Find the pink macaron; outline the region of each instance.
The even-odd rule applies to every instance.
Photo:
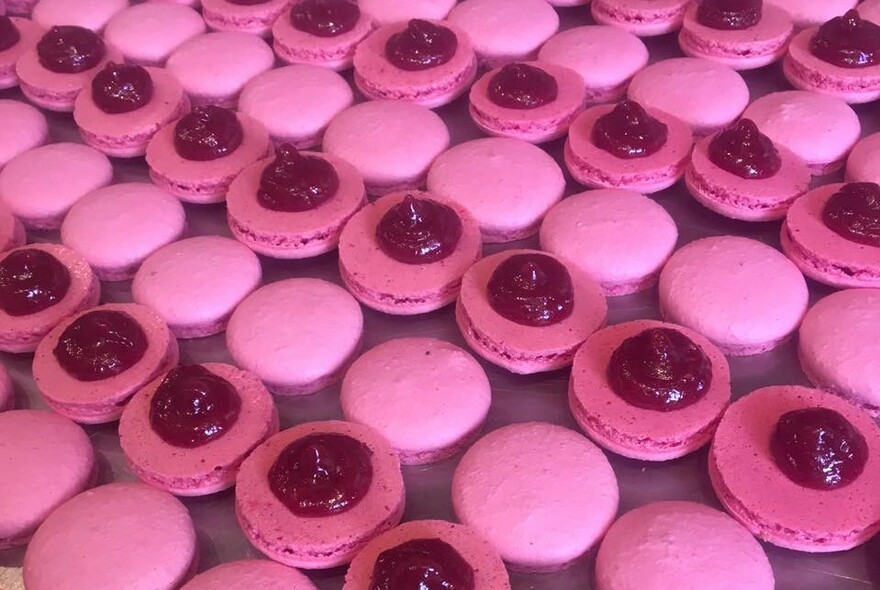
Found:
[[[0,136],[0,170],[12,159],[22,153],[43,145],[48,140],[48,125],[45,115],[37,109],[23,102],[12,100],[0,100],[0,126],[7,131]]]
[[[290,0],[264,0],[257,2],[252,1],[238,2],[234,0],[201,0],[202,15],[209,28],[218,31],[238,31],[263,36],[269,35],[276,20],[289,9]]]
[[[16,16],[29,16],[34,6],[38,0],[4,0],[4,4],[6,13]]]
[[[12,88],[19,85],[19,78],[16,72],[16,65],[23,54],[34,50],[44,31],[40,26],[23,17],[11,17],[0,14],[0,89]]]
[[[404,511],[405,491],[397,454],[381,436],[368,427],[346,422],[329,421],[304,423],[275,435],[256,449],[243,463],[237,481],[235,503],[238,521],[249,541],[259,550],[272,559],[291,566],[312,569],[326,569],[349,563],[370,540],[398,524]]]
[[[793,550],[817,553],[844,551],[866,542],[880,529],[880,500],[875,491],[880,482],[880,430],[869,415],[837,396],[814,389],[782,385],[758,389],[731,405],[720,422],[710,449],[709,472],[713,488],[726,510],[762,541]]]
[[[777,6],[787,11],[793,20],[797,29],[803,29],[820,25],[830,19],[843,14],[847,11],[856,7],[860,0],[825,0],[821,2],[805,2],[801,0],[767,0],[767,4]],[[869,0],[863,4],[871,4]]]
[[[128,0],[39,0],[33,8],[31,16],[35,23],[46,29],[56,26],[67,25],[72,25],[84,27],[96,32],[100,32],[114,15],[128,6]]]
[[[594,547],[613,521],[617,512],[619,497],[617,479],[607,459],[600,450],[582,435],[557,425],[537,422],[526,422],[501,428],[483,437],[466,452],[454,473],[452,483],[452,503],[458,519],[475,530],[493,545],[511,570],[531,572],[546,572],[564,568]]]
[[[591,11],[593,18],[598,24],[614,26],[641,37],[646,37],[662,35],[676,31],[681,28],[685,13],[690,2],[685,0],[595,0],[591,4]]]
[[[127,63],[149,66],[161,66],[176,48],[188,40],[206,32],[206,24],[198,12],[187,6],[171,2],[145,2],[130,6],[115,14],[108,23],[104,31],[104,37],[107,42],[121,52]]]
[[[880,183],[880,133],[874,133],[863,138],[854,146],[846,162],[845,179],[850,182],[869,182]]]
[[[865,0],[860,3],[856,7],[862,17],[875,22],[880,22],[880,0]],[[853,4],[852,0],[837,0],[842,2],[846,1],[848,4],[847,9],[852,7]],[[823,19],[819,24],[828,19]],[[842,12],[843,11],[839,11],[838,14]]]
[[[183,586],[180,590],[252,590],[255,585],[262,590],[316,590],[316,586],[303,574],[297,570],[268,560],[260,559],[245,559],[223,563],[199,574]]]
[[[692,329],[706,337],[728,355],[739,356],[759,354],[772,349],[787,341],[798,326],[807,308],[808,293],[806,283],[798,268],[777,250],[756,240],[733,236],[717,236],[694,241],[675,252],[661,272],[659,283],[660,310],[666,320]]]
[[[16,404],[16,395],[15,386],[10,376],[8,371],[4,365],[0,364],[0,412],[13,409]]]
[[[7,206],[0,202],[0,252],[19,247],[25,244],[26,240],[26,235],[24,227],[21,223],[12,213]]]
[[[456,4],[458,0],[410,0],[404,3],[397,0],[359,0],[358,5],[372,20],[377,27],[413,19],[434,20],[438,21],[446,18],[450,11]]]

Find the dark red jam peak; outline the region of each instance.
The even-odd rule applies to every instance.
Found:
[[[880,185],[868,182],[846,184],[830,197],[826,203],[823,212],[823,220],[826,226],[836,233],[851,241],[869,246],[880,247]]]
[[[141,66],[129,64],[118,64],[110,62],[92,79],[91,87],[93,100],[100,110],[109,114],[120,114],[130,112],[145,106],[151,99],[153,95],[153,81],[148,71]]]
[[[534,109],[550,103],[557,99],[558,92],[558,85],[556,79],[543,69],[523,63],[512,63],[504,66],[491,77],[488,88],[488,94],[491,101],[501,107],[520,110]]]
[[[268,476],[269,485],[273,493],[294,515],[302,517],[325,517],[343,513],[355,507],[365,496],[373,480],[372,452],[367,445],[347,435],[335,433],[314,433],[295,440],[283,449],[269,471]]]
[[[6,256],[0,263],[0,309],[10,316],[24,316],[42,311],[60,302],[68,292],[71,282],[71,277],[67,268],[52,254],[36,248],[27,248],[14,251]]]
[[[473,568],[450,544],[436,538],[410,540],[380,553],[375,562],[369,590],[475,590],[475,578]]]
[[[666,144],[668,136],[668,126],[652,116],[640,105],[633,101],[626,100],[618,104],[608,113],[598,118],[593,127],[591,139],[596,146],[619,158],[628,159],[647,157],[657,152]]]
[[[788,478],[801,486],[821,490],[837,489],[850,484],[858,478],[867,463],[869,451],[865,438],[844,416],[834,410],[816,407],[787,412],[779,418],[771,439],[771,450],[775,463]]]
[[[235,113],[229,110],[216,106],[194,107],[191,112],[184,116],[175,124],[174,135],[174,147],[178,154],[185,159],[195,161],[210,161],[230,154],[240,146],[243,140],[243,128]]]
[[[4,51],[14,46],[20,41],[21,37],[20,32],[9,16],[0,16],[0,51]]]
[[[131,368],[142,359],[148,348],[148,339],[140,324],[127,313],[111,310],[98,310],[85,313],[72,322],[62,333],[53,351],[55,357],[65,372],[80,381],[91,382],[111,378]]]
[[[539,253],[514,254],[505,260],[495,269],[488,283],[488,297],[491,307],[500,315],[511,321],[523,325],[537,327],[553,325],[570,316],[574,306],[574,293],[571,277],[565,266],[553,257]]]
[[[262,207],[270,210],[288,212],[301,212],[315,209],[335,195],[339,187],[339,178],[334,166],[324,159],[316,156],[304,156],[289,144],[283,144],[278,150],[274,161],[263,170],[257,195],[257,200]]]
[[[779,153],[770,138],[760,132],[754,122],[748,119],[742,119],[733,126],[719,133],[711,140],[708,151],[710,160],[717,166],[733,174],[745,179],[764,179],[772,177],[780,170],[782,163]]]
[[[385,55],[389,62],[397,68],[408,71],[418,71],[427,69],[447,63],[454,56],[458,46],[458,40],[455,34],[449,29],[425,20],[412,19],[404,30],[390,36],[385,45]]]
[[[194,448],[203,446],[225,435],[238,419],[241,408],[241,398],[232,384],[200,365],[181,365],[168,372],[151,399],[150,410],[150,424],[155,433],[170,445],[183,448]]]
[[[755,26],[761,21],[763,0],[703,0],[698,4],[697,15],[697,21],[707,27],[719,30],[743,30]]]
[[[403,200],[390,208],[379,221],[376,231],[376,239],[381,250],[393,259],[406,264],[427,264],[447,258],[456,248],[462,235],[462,224],[459,215],[450,207],[430,199],[407,195]]]
[[[103,40],[94,32],[84,27],[69,25],[52,27],[40,40],[37,45],[38,58],[42,66],[51,71],[58,73],[78,73],[96,67],[104,57],[106,49]]]
[[[290,13],[290,20],[295,29],[320,37],[334,37],[352,30],[358,22],[361,13],[357,5],[349,0],[303,0],[294,4]]]
[[[646,330],[623,341],[613,353],[608,366],[608,379],[613,391],[629,404],[644,409],[663,412],[678,410],[692,405],[704,397],[712,383],[712,362],[699,346],[681,332],[667,328],[655,328]]]
[[[852,69],[868,67],[880,64],[880,25],[862,18],[854,8],[843,15],[832,19],[821,26],[810,42],[810,50],[812,54],[823,61],[839,67]]]

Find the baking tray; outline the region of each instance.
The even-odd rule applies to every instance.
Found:
[[[880,586],[880,541],[840,554],[810,555],[765,545],[776,575],[778,590],[863,590]],[[707,453],[706,448],[685,458],[657,465],[608,455],[620,483],[620,513],[646,503],[663,500],[696,500],[720,508],[706,475]],[[492,386],[493,396],[486,432],[514,422],[540,420],[578,429],[567,407],[567,370],[529,376],[517,376],[483,362]],[[191,512],[198,532],[201,571],[226,561],[260,556],[241,533],[234,516],[233,490],[202,498],[182,499]],[[761,240],[778,248],[779,223],[750,223],[727,220],[699,206],[679,184],[654,197],[675,219],[680,230],[679,246],[704,236],[734,234]],[[459,456],[431,466],[403,467],[407,493],[405,520],[432,518],[454,520],[450,496],[450,481]],[[440,338],[466,347],[456,327],[452,306],[418,317],[390,317],[365,308],[365,350],[389,339],[416,335]],[[808,384],[799,367],[794,343],[760,356],[730,359],[734,398],[760,387],[775,384]],[[313,420],[341,419],[338,385],[304,398],[276,398],[283,428]],[[549,574],[511,574],[513,590],[592,590],[593,555],[586,556],[566,571]],[[265,283],[291,277],[315,277],[341,284],[335,252],[305,261],[262,260]],[[86,428],[99,456],[101,483],[136,479],[126,467],[114,424]],[[638,319],[659,319],[656,288],[643,293],[609,299],[609,324]],[[18,407],[45,408],[31,379],[31,355],[0,355],[16,384]],[[232,362],[221,335],[180,342],[181,362]],[[216,234],[230,236],[223,206],[186,206],[190,235]],[[450,127],[453,144],[482,136],[467,115],[467,99],[463,98],[437,111]],[[744,73],[754,99],[769,92],[788,88],[778,64],[756,72]],[[0,552],[0,590],[15,590],[17,568],[21,567],[24,549]],[[144,160],[115,160],[115,181],[149,181]],[[49,114],[52,141],[79,141],[78,133],[69,115]],[[681,55],[673,35],[646,40],[653,61]],[[321,590],[340,590],[344,578],[344,568],[308,573]],[[866,135],[880,129],[880,101],[870,105],[856,106]],[[102,284],[102,302],[131,302],[130,282]],[[592,22],[586,8],[559,9],[564,29]],[[487,245],[486,255],[506,248],[537,247],[536,238],[505,245]],[[562,139],[543,146],[562,163]],[[809,281],[813,302],[832,290]],[[58,241],[57,232],[28,236],[33,241]],[[585,190],[568,178],[567,195]],[[0,91],[0,98],[21,98],[19,91]],[[839,181],[840,173],[819,180],[823,183]]]

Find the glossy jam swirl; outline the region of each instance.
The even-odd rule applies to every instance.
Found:
[[[203,446],[224,436],[238,420],[242,405],[240,396],[232,384],[200,365],[181,365],[168,372],[151,399],[150,408],[150,424],[155,433],[170,445],[183,448],[195,448]]]
[[[787,412],[778,421],[771,437],[771,453],[776,464],[783,473],[794,482],[805,487],[821,490],[828,490],[843,487],[855,481],[863,471],[868,460],[869,450],[864,436],[841,414],[831,409],[817,407]]]
[[[697,21],[704,26],[718,30],[742,30],[750,28],[758,24],[762,16],[763,0],[701,0],[698,5],[697,14]]]
[[[490,78],[488,89],[489,99],[496,105],[506,108],[521,110],[535,109],[555,101],[558,94],[558,85],[556,80],[552,75],[540,68],[521,63],[515,63],[504,66]]]
[[[42,66],[51,71],[58,73],[78,73],[88,70],[97,66],[105,56],[106,48],[104,42],[97,34],[86,28],[78,26],[55,26],[42,36],[37,45],[38,59]]]
[[[620,103],[608,113],[598,118],[593,127],[591,138],[595,146],[619,158],[628,159],[647,157],[657,152],[666,144],[668,137],[668,127],[662,122],[648,114],[637,102],[627,100]]]
[[[511,255],[497,267],[491,276],[487,287],[490,306],[500,315],[511,321],[523,325],[537,327],[553,325],[570,316],[574,306],[574,292],[571,277],[565,266],[553,257],[544,254],[528,253]]]
[[[832,195],[826,203],[823,212],[823,221],[828,228],[845,238],[851,241],[869,246],[880,247],[880,185],[873,183],[851,183],[845,185]]]
[[[434,200],[407,195],[403,200],[392,207],[385,213],[377,225],[376,232],[377,243],[383,252],[393,259],[406,264],[425,264],[442,260],[455,251],[462,234],[462,225],[460,217],[453,209]]]
[[[870,67],[880,64],[880,25],[861,19],[857,10],[850,10],[845,15],[834,18],[822,25],[810,41],[809,49],[812,54],[823,61],[839,67],[851,69]]]
[[[263,207],[270,210],[288,212],[301,212],[315,209],[335,195],[339,188],[339,178],[334,166],[322,158],[314,156],[303,156],[291,145],[283,144],[278,150],[274,161],[263,170],[257,194],[257,202]]]
[[[343,513],[355,507],[365,496],[373,480],[372,453],[367,445],[349,436],[336,433],[314,433],[296,440],[283,449],[271,467],[268,474],[269,486],[273,493],[294,515],[302,517],[323,517]]]
[[[53,351],[54,356],[65,372],[80,381],[90,382],[102,380],[118,375],[132,367],[142,359],[148,348],[148,339],[140,324],[127,313],[110,310],[97,310],[83,314],[68,326],[62,333]]]
[[[230,154],[240,146],[244,137],[244,132],[242,126],[234,112],[217,106],[194,107],[193,111],[184,116],[175,124],[173,141],[176,152],[185,159],[195,161],[210,161]]]
[[[664,412],[682,409],[692,405],[704,397],[712,383],[712,363],[702,349],[683,333],[670,328],[655,328],[646,330],[623,341],[613,353],[608,366],[608,379],[613,391],[628,403],[643,409]]]
[[[380,553],[375,562],[369,590],[475,590],[474,570],[466,560],[448,543],[436,538],[410,540]]]
[[[290,12],[290,20],[295,29],[320,37],[335,37],[354,29],[361,15],[359,8],[355,3],[348,0],[303,0],[293,5]]]
[[[45,251],[34,248],[25,248],[9,253],[0,263],[0,309],[10,316],[24,316],[42,311],[56,304],[63,299],[68,292],[71,282],[71,277],[67,268],[54,256]]]
[[[4,51],[14,46],[20,41],[21,37],[20,32],[9,16],[0,16],[0,51]]]
[[[95,103],[101,111],[110,114],[121,114],[136,110],[146,105],[151,99],[153,95],[153,81],[148,71],[139,65],[117,64],[111,62],[95,75],[91,83],[92,96]]]
[[[448,28],[420,19],[412,19],[404,30],[390,36],[385,45],[385,55],[389,62],[397,68],[408,71],[417,71],[429,69],[449,62],[455,54],[458,46],[458,40],[455,34]]]
[[[742,119],[733,126],[719,133],[711,140],[708,151],[709,159],[717,166],[730,173],[745,179],[764,179],[772,177],[780,170],[782,163],[779,153],[771,140],[760,132],[754,122],[748,119]]]

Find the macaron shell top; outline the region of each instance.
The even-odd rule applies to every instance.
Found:
[[[262,0],[257,3],[240,4],[229,0],[201,0],[202,14],[209,28],[220,31],[238,31],[261,36],[268,36],[275,21],[286,13],[290,4],[290,0]]]
[[[7,206],[0,200],[0,252],[1,252],[24,245],[26,241],[26,234],[23,225],[13,215]]]
[[[48,125],[45,115],[37,109],[23,102],[15,100],[0,100],[0,123],[5,131],[0,136],[0,170],[16,156],[44,144],[48,138]]]
[[[358,4],[361,10],[371,17],[374,23],[378,27],[397,22],[406,21],[411,19],[434,20],[444,20],[450,11],[456,4],[457,0],[409,0],[405,2],[398,0],[360,0]]]
[[[10,47],[0,51],[0,89],[12,88],[19,85],[19,80],[16,70],[16,64],[22,55],[34,49],[44,32],[42,27],[28,19],[21,17],[9,17],[14,27],[18,31],[19,39]]]
[[[39,0],[33,8],[31,16],[35,23],[47,30],[54,26],[61,25],[72,25],[81,26],[97,32],[103,29],[112,16],[128,6],[128,0]]]
[[[681,27],[684,15],[690,0],[595,0],[591,6],[591,12],[594,20],[599,24],[616,26],[641,37],[657,36],[676,31]]]
[[[880,133],[874,133],[863,138],[857,143],[850,154],[846,164],[845,178],[849,182],[869,182],[880,183]]]
[[[863,19],[871,20],[876,23],[880,22],[880,0],[865,0],[856,7]],[[775,0],[778,2],[784,0]],[[845,0],[839,0],[842,2]]]
[[[185,584],[180,590],[317,590],[315,585],[303,574],[297,570],[265,559],[246,559],[224,563],[201,573]]]
[[[790,14],[798,29],[821,25],[832,18],[842,15],[847,11],[857,6],[859,0],[829,0],[815,1],[793,0],[767,0],[767,3],[777,6],[785,10]]]
[[[171,2],[146,2],[130,6],[115,14],[108,23],[104,31],[105,40],[118,49],[129,63],[158,66],[163,64],[175,49],[188,40],[205,33],[206,25],[200,14],[188,6]]]

